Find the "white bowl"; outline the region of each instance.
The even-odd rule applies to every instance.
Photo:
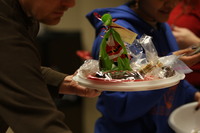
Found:
[[[196,109],[198,103],[197,102],[193,102],[191,103],[190,103],[183,105],[172,112],[169,118],[169,126],[177,133],[200,133],[200,108],[199,110],[195,110],[195,107]]]

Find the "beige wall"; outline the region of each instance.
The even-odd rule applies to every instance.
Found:
[[[69,31],[80,30],[82,33],[82,39],[84,47],[84,49],[90,51],[92,46],[92,43],[94,39],[94,30],[93,28],[85,17],[86,14],[92,10],[96,8],[107,7],[112,7],[117,6],[126,2],[128,0],[76,0],[76,6],[73,8],[72,8],[67,11],[62,19],[62,20],[58,25],[49,27],[47,28],[50,28],[54,30],[60,30],[65,31],[65,30]]]
[[[94,39],[94,34],[95,32],[93,28],[85,17],[86,14],[92,10],[96,8],[107,7],[112,7],[117,6],[127,1],[125,0],[77,0],[77,3],[75,7],[71,9],[69,9],[62,19],[61,24],[60,22],[57,26],[49,27],[44,26],[45,28],[49,28],[54,30],[69,31],[81,31],[82,33],[82,44],[84,45],[84,49],[90,51],[91,51],[92,44]],[[85,98],[83,104],[84,107],[83,108],[84,115],[83,116],[83,123],[84,133],[93,133],[94,129],[94,124],[96,120],[100,115],[100,114],[96,109],[96,102],[97,98]]]
[[[81,14],[80,15],[82,23],[81,25],[81,29],[83,34],[82,39],[83,39],[83,43],[85,47],[86,50],[91,50],[91,48],[94,38],[94,34],[95,32],[93,28],[90,24],[88,20],[85,17],[86,14],[92,10],[96,8],[107,7],[112,7],[120,5],[125,1],[127,0],[85,0],[80,2],[82,2]]]

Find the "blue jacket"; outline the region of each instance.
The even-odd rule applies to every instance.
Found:
[[[182,80],[178,85],[168,88],[161,89],[157,90],[148,91],[130,92],[103,92],[101,96],[99,97],[97,105],[97,109],[102,113],[102,117],[97,120],[95,127],[95,133],[173,133],[168,124],[168,118],[171,112],[176,108],[186,103],[194,101],[194,94],[197,90],[186,81]],[[102,39],[101,35],[104,34],[102,29],[103,27],[102,22],[97,19],[92,13],[96,12],[101,15],[105,13],[110,13],[113,18],[117,18],[116,23],[137,33],[139,38],[144,34],[146,34],[153,37],[153,42],[158,52],[159,56],[164,56],[169,54],[174,51],[178,50],[178,47],[174,37],[173,36],[170,27],[165,23],[159,23],[157,31],[152,27],[141,19],[136,13],[128,7],[128,3],[119,7],[111,8],[96,9],[86,15],[88,19],[96,30],[96,38],[94,42],[93,47],[92,54],[95,59],[98,59],[99,50],[99,46]]]

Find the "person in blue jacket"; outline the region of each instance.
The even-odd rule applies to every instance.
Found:
[[[95,128],[95,133],[174,133],[174,131],[169,127],[168,123],[168,119],[171,112],[178,107],[182,105],[196,100],[200,102],[200,93],[191,85],[185,80],[182,80],[179,84],[172,87],[156,90],[149,91],[127,92],[111,92],[107,91],[103,92],[99,97],[97,104],[97,109],[101,112],[102,116],[96,121]],[[121,6],[110,8],[103,8],[95,9],[86,15],[87,18],[96,30],[96,38],[94,42],[92,51],[92,55],[94,59],[98,59],[99,53],[99,49],[103,33],[104,35],[104,30],[102,22],[97,19],[93,14],[97,13],[101,16],[106,13],[110,13],[113,19],[117,19],[116,23],[138,34],[137,38],[140,38],[144,34],[152,36],[153,42],[155,46],[159,56],[165,56],[171,54],[180,54],[181,52],[179,49],[175,39],[170,28],[166,22],[168,18],[169,14],[179,0],[133,0]],[[183,56],[182,59],[186,64],[190,66],[198,62],[200,58],[200,54],[197,54],[193,56]]]

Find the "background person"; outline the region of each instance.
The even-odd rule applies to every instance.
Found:
[[[181,0],[173,10],[170,15],[168,22],[171,25],[173,34],[175,37],[180,49],[184,49],[190,47],[200,47],[200,1],[198,0]],[[196,78],[200,76],[200,65],[199,63],[195,65],[190,68],[194,71],[193,72],[186,75],[186,79],[193,85],[199,89],[200,89],[200,79],[198,78]]]

